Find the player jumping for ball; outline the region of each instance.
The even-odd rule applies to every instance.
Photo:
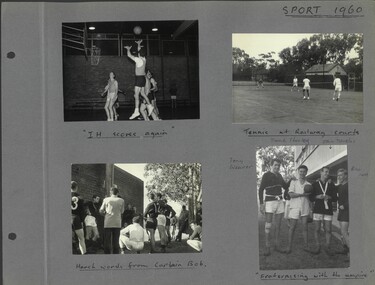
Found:
[[[303,89],[303,98],[304,100],[307,99],[309,100],[310,99],[309,94],[310,96],[310,81],[307,77],[306,75],[303,81],[304,84]],[[307,97],[306,99],[305,92],[306,90]]]
[[[294,75],[293,84],[291,89],[292,93],[294,91],[294,87],[296,87],[296,88],[299,93],[298,82],[298,78],[295,76]]]
[[[333,100],[334,100],[338,101],[341,95],[342,87],[342,85],[341,80],[338,75],[334,75],[335,79],[334,79],[333,83],[335,90],[333,96]]]
[[[135,105],[134,113],[130,117],[131,120],[139,116],[140,115],[139,108],[140,101],[139,100],[139,93],[146,102],[149,115],[151,114],[154,109],[145,93],[144,89],[146,80],[145,78],[146,72],[145,74],[146,61],[145,54],[144,50],[141,45],[142,40],[140,40],[135,42],[137,43],[138,56],[133,56],[130,51],[131,46],[124,46],[127,50],[127,56],[135,62],[135,87],[134,91]]]

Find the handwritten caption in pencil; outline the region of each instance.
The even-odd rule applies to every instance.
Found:
[[[139,138],[137,139],[149,138],[153,139],[157,138],[161,138],[167,136],[168,134],[169,133],[164,130],[150,131],[140,132],[125,130],[112,131],[90,130],[83,130],[84,135],[85,134],[86,139],[126,139]]]
[[[83,263],[76,263],[75,269],[79,271],[101,271],[134,270],[149,270],[172,269],[184,269],[189,270],[194,269],[205,268],[206,264],[201,260],[196,261],[192,260],[185,261],[181,261],[175,260],[177,261],[170,261],[164,262],[158,261],[151,263],[140,263],[131,261],[126,263],[122,263],[118,262],[113,264],[98,263],[94,262],[85,264]]]
[[[283,14],[288,17],[299,18],[353,18],[364,17],[364,10],[361,5],[348,3],[349,4],[337,6],[330,8],[324,6],[318,5],[291,5],[282,7]]]

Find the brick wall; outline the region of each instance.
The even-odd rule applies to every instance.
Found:
[[[72,164],[72,179],[78,183],[79,191],[78,191],[83,199],[87,201],[91,201],[93,195],[98,195],[102,199],[107,196],[105,186],[105,178],[106,164]],[[114,183],[119,188],[120,196],[124,199],[126,204],[130,203],[134,206],[136,206],[139,213],[143,213],[143,196],[144,184],[142,180],[115,166],[113,175],[114,179]]]
[[[78,191],[83,199],[91,201],[93,195],[98,195],[102,198],[104,198],[106,194],[105,185],[104,183],[105,179],[105,164],[72,164],[72,179],[78,183],[79,190]]]
[[[91,65],[90,58],[87,62],[84,56],[74,55],[69,56],[64,56],[63,67],[64,101],[64,106],[68,109],[78,101],[88,101],[92,100],[105,102],[105,99],[101,99],[98,90],[103,89],[106,85],[111,71],[116,74],[116,78],[119,84],[119,88],[125,92],[126,96],[120,95],[119,100],[126,103],[132,103],[134,99],[134,64],[130,59],[125,56],[121,57],[117,56],[101,56],[99,65]],[[170,100],[170,95],[169,91],[171,83],[175,82],[178,89],[178,98],[188,100],[194,102],[199,102],[199,62],[198,57],[172,56],[149,56],[147,59],[147,67],[153,71],[155,78],[158,84],[159,90],[156,94],[158,100]]]
[[[120,196],[124,199],[126,205],[129,203],[136,207],[138,213],[143,213],[143,196],[144,184],[142,180],[115,166],[114,169],[114,182],[118,187],[120,192]]]

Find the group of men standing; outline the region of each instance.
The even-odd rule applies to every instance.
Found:
[[[178,225],[178,233],[174,240],[181,241],[182,233],[188,231],[189,221],[189,212],[184,204],[178,219],[174,209],[168,204],[166,199],[160,193],[154,194],[150,194],[151,201],[144,211],[144,215],[136,213],[136,209],[129,204],[125,210],[125,201],[119,196],[119,190],[115,186],[111,188],[109,197],[104,198],[101,204],[99,196],[94,196],[93,201],[85,202],[79,195],[77,182],[71,181],[71,193],[72,199],[71,203],[73,236],[77,241],[79,250],[73,245],[73,253],[86,254],[88,245],[97,249],[104,248],[104,254],[124,254],[126,250],[139,252],[144,249],[144,241],[145,239],[144,228],[141,226],[145,220],[145,228],[149,238],[150,244],[150,253],[157,252],[155,248],[155,231],[158,230],[160,241],[161,253],[166,252],[166,247],[171,241]],[[195,221],[191,225],[193,232],[191,236],[191,240],[197,238],[200,242],[202,221],[201,204],[199,203]],[[195,246],[189,245],[197,250]],[[171,226],[173,230],[171,234]]]
[[[349,254],[349,232],[348,234],[349,220],[348,183],[347,170],[341,168],[337,172],[337,185],[331,182],[329,168],[325,166],[320,171],[320,179],[311,183],[306,180],[308,169],[305,165],[300,165],[297,170],[299,176],[286,183],[279,172],[281,161],[275,158],[271,162],[271,170],[263,174],[258,192],[260,204],[260,212],[265,215],[265,255],[269,256],[271,252],[270,236],[273,218],[275,225],[275,250],[282,253],[290,254],[294,245],[294,235],[297,223],[301,218],[302,226],[302,232],[304,243],[303,249],[308,252],[314,254],[319,254],[322,248],[320,241],[320,233],[323,222],[325,236],[325,245],[323,249],[327,255],[331,256],[336,253],[345,254]],[[330,247],[332,234],[333,206],[333,202],[338,202],[339,213],[337,218],[340,224],[343,248],[339,251],[333,252]],[[280,245],[280,231],[281,223],[283,216],[288,220],[288,241],[286,249],[282,249]],[[311,249],[308,244],[308,223],[310,216],[311,208],[313,215],[315,248]]]

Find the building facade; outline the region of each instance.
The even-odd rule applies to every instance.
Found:
[[[140,179],[112,164],[72,164],[72,179],[78,183],[79,190],[78,191],[82,198],[86,201],[91,201],[94,194],[97,195],[102,199],[109,196],[109,191],[113,184],[119,188],[119,194],[124,200],[126,205],[129,203],[136,207],[138,213],[142,213],[144,205],[143,203],[144,195],[144,182]]]
[[[309,170],[308,172],[307,179],[311,182],[319,179],[320,175],[320,171],[322,167],[327,166],[330,168],[330,173],[332,181],[336,183],[337,170],[341,168],[348,169],[348,164],[347,145],[305,145],[303,146],[295,146],[295,166],[296,170],[302,164],[307,166]]]

